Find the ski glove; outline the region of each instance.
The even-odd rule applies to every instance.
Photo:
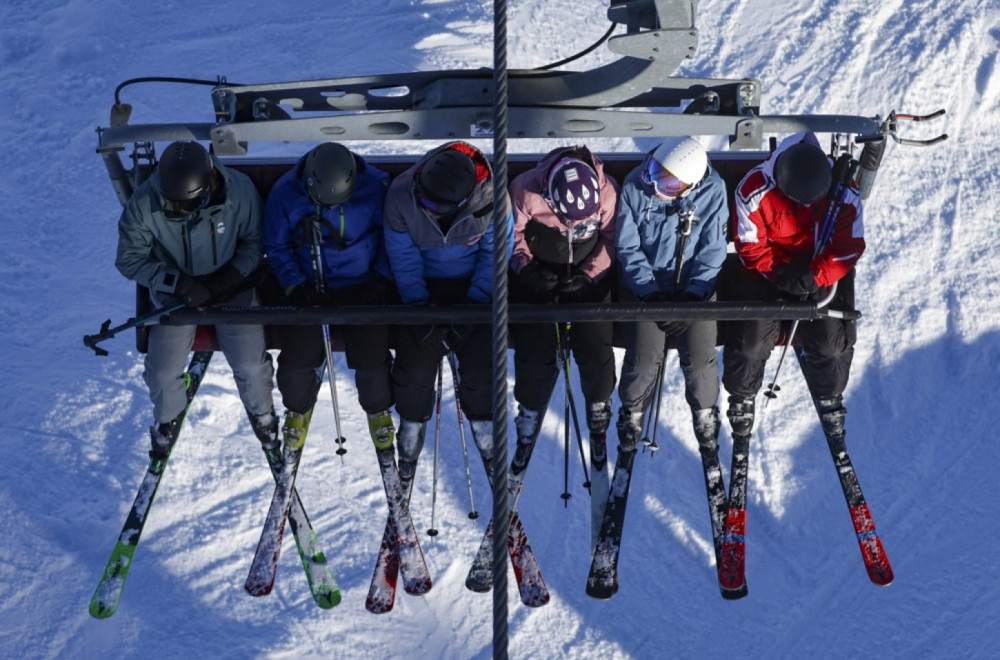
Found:
[[[449,327],[441,325],[416,325],[410,327],[411,334],[415,342],[420,349],[429,356],[437,360],[447,354],[451,349],[449,342]]]
[[[292,305],[302,307],[315,306],[321,304],[320,296],[312,286],[307,283],[302,283],[286,293],[286,298]]]
[[[535,262],[531,261],[522,268],[518,275],[518,282],[523,289],[535,299],[546,302],[555,298],[559,284],[559,278],[551,271]]]
[[[211,293],[214,301],[223,301],[233,297],[237,291],[238,287],[247,279],[235,266],[227,265],[207,278],[204,283]]]
[[[175,295],[186,307],[191,308],[201,307],[210,304],[213,299],[213,292],[196,278],[185,274],[179,274],[177,283],[175,289]]]
[[[559,280],[558,287],[558,292],[560,301],[569,303],[586,301],[591,297],[595,287],[595,283],[593,279],[582,272],[579,272]]]
[[[663,321],[657,321],[656,323],[659,329],[667,336],[679,336],[688,330],[692,322],[687,320],[665,320]]]
[[[804,262],[792,262],[778,271],[778,275],[775,283],[778,289],[791,295],[800,297],[813,295],[818,291],[819,287],[808,263]]]

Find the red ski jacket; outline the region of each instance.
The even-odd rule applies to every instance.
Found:
[[[770,280],[774,280],[780,267],[791,262],[808,259],[817,284],[821,287],[831,286],[851,270],[865,249],[862,206],[857,187],[853,185],[845,194],[843,204],[836,218],[831,239],[821,250],[816,250],[816,242],[830,204],[826,197],[809,206],[802,206],[792,201],[778,189],[773,176],[773,166],[781,152],[793,144],[805,140],[816,141],[814,136],[800,133],[785,139],[768,159],[747,173],[736,189],[734,240],[737,252],[744,266]]]

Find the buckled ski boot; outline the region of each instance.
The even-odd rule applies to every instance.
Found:
[[[398,470],[401,484],[408,501],[411,490],[418,459],[423,448],[426,431],[426,422],[417,422],[401,419],[397,435]]]
[[[612,415],[611,401],[609,400],[599,402],[589,403],[587,407],[586,421],[589,433],[591,461],[594,470],[605,470],[607,459],[606,435],[609,427]]]
[[[622,406],[619,413],[619,417],[616,426],[618,434],[619,445],[618,452],[635,452],[637,448],[639,439],[642,433],[643,412],[640,410],[636,411]]]
[[[394,441],[395,434],[395,430],[390,410],[384,410],[377,412],[371,412],[367,413],[367,418],[370,435],[377,449],[385,449],[391,447]]]
[[[714,406],[710,408],[692,410],[692,416],[694,432],[699,445],[699,451],[704,458],[713,458],[718,463],[718,446],[717,442],[721,424],[718,408]]]
[[[253,431],[255,435],[260,442],[264,451],[267,452],[272,451],[280,446],[280,442],[278,434],[279,428],[277,417],[273,409],[269,411],[261,414],[255,414],[247,410],[247,414]]]
[[[731,394],[728,398],[729,406],[727,412],[733,434],[747,437],[751,434],[754,422],[755,408],[754,398],[746,398]]]
[[[493,458],[494,436],[494,426],[492,420],[469,420],[473,438],[480,453],[487,476],[489,482],[492,486],[493,480]]]
[[[511,465],[511,473],[515,476],[520,475],[526,468],[539,432],[544,415],[544,411],[533,410],[518,404],[518,413],[514,421],[517,437],[517,441]]]
[[[286,411],[286,416],[282,428],[282,434],[286,449],[301,450],[304,445],[307,434],[312,412],[312,407],[304,413],[298,413],[290,410]]]
[[[818,412],[823,430],[827,437],[843,437],[845,433],[846,413],[846,409],[843,405],[843,397],[839,395],[833,397],[819,398],[814,399],[814,404]]]
[[[171,421],[163,423],[150,427],[151,447],[149,454],[151,459],[164,459],[168,458],[172,446],[178,434],[181,421],[181,416]]]

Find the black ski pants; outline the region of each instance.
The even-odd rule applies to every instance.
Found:
[[[796,350],[803,374],[813,398],[826,398],[841,395],[847,386],[856,338],[856,322],[839,319],[826,318],[800,322],[796,331],[796,343],[802,342]],[[763,383],[765,366],[778,340],[782,322],[777,320],[755,320],[729,323],[726,330],[723,357],[723,383],[729,394],[747,398],[754,398]],[[734,277],[727,297],[732,300],[773,301],[787,299],[770,281],[752,278],[741,272]],[[854,270],[839,281],[837,291],[828,307],[842,310],[854,308]]]
[[[613,346],[613,322],[576,322],[569,327],[560,323],[557,337],[556,324],[511,324],[510,330],[515,348],[514,358],[515,376],[514,397],[519,404],[531,410],[544,413],[558,377],[557,353],[560,341],[565,346],[567,341],[578,368],[581,388],[587,404],[606,401],[612,396],[616,382],[615,361]],[[614,277],[613,271],[602,278],[588,296],[574,302],[599,303],[610,301]],[[528,294],[519,290],[513,277],[510,298],[511,303],[533,302]]]

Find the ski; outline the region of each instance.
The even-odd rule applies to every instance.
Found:
[[[148,467],[110,558],[89,604],[90,614],[96,618],[108,618],[115,613],[123,591],[146,520],[160,481],[188,410],[206,371],[212,355],[212,351],[198,351],[193,354],[185,378],[186,382],[187,404],[181,416],[181,422],[171,440],[165,456],[150,456]]]
[[[532,436],[531,441],[518,443],[508,476],[508,495],[511,513],[508,528],[507,547],[522,603],[529,607],[539,607],[549,602],[550,596],[517,510],[516,505],[524,482],[525,472],[533,450],[536,436]],[[469,571],[465,584],[469,590],[480,593],[489,592],[492,588],[493,519],[491,519]]]
[[[387,613],[393,609],[399,570],[399,556],[396,538],[396,529],[391,519],[386,524],[375,566],[365,606],[368,611],[375,614]]]
[[[398,573],[402,575],[404,591],[412,595],[421,595],[428,592],[432,586],[432,580],[419,543],[419,538],[410,513],[406,495],[396,465],[393,444],[382,448],[376,447],[376,452],[387,500],[389,511],[389,518],[383,538],[383,546],[391,547],[394,536],[396,549],[394,554],[398,559]],[[384,558],[381,549],[377,562],[385,560],[387,568],[392,569],[392,559]],[[391,609],[392,599],[383,599],[381,605]],[[386,536],[390,536],[390,544],[385,544]],[[372,578],[374,583],[379,575]],[[391,577],[392,573],[382,573]]]
[[[291,504],[288,515],[288,520],[314,601],[322,608],[329,609],[340,603],[341,595],[338,584],[323,552],[311,523],[301,503],[297,490],[293,489]],[[276,450],[265,450],[270,469],[276,482],[280,479],[283,463],[282,455]]]
[[[618,591],[618,580],[617,569],[624,521],[632,469],[637,447],[623,448],[619,446],[617,461],[609,489],[609,497],[603,513],[601,528],[592,555],[592,561],[586,587],[587,595],[600,599],[608,599]]]
[[[729,496],[726,510],[721,549],[721,558],[718,564],[718,577],[723,598],[733,600],[745,597],[748,592],[745,576],[745,545],[747,477],[749,461],[749,447],[750,435],[734,434]]]
[[[296,478],[309,421],[311,414],[311,410],[304,415],[304,428],[289,429],[288,417],[283,430],[285,438],[282,454],[282,468],[275,484],[275,488],[259,541],[244,588],[251,595],[259,597],[269,594],[272,590],[276,576],[282,541],[293,498],[294,484]]]
[[[877,585],[890,585],[894,578],[893,570],[887,556],[862,492],[854,469],[850,460],[842,434],[827,435],[827,441],[849,509],[864,563],[870,580]]]

